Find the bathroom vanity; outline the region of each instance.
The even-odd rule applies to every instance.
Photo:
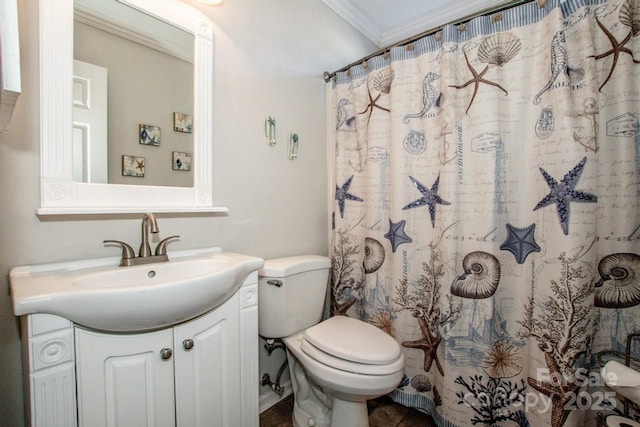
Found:
[[[21,316],[26,393],[30,426],[128,426],[133,427],[156,426],[258,427],[258,357],[257,266],[261,266],[262,259],[222,252],[215,248],[206,251],[193,250],[171,255],[171,262],[119,268],[115,258],[13,268],[10,275],[15,314]],[[190,302],[165,293],[162,299],[167,306],[174,304],[184,307],[166,317],[162,313],[166,307],[157,307],[159,314],[144,317],[160,326],[142,325],[143,331],[127,330],[127,313],[142,305],[136,296],[148,294],[149,304],[156,304],[152,294],[174,286],[182,293],[198,293],[197,285],[208,289],[225,285],[225,281],[240,282],[206,304],[214,304],[214,308],[194,317],[184,311]],[[83,317],[71,308],[67,316],[48,313],[36,304],[49,304],[51,313],[65,311],[64,303],[57,306],[52,301],[68,298],[75,305],[90,305],[84,294],[93,294],[93,298],[113,305],[108,294],[122,292],[121,307],[108,307],[121,321],[103,324],[114,330],[105,330],[73,321]],[[206,278],[209,283],[197,284],[186,274],[183,282],[175,283],[171,272],[190,266],[199,280],[208,273],[193,266],[195,262],[210,265],[213,272]],[[134,282],[117,285],[103,279],[113,274],[135,277],[137,271],[145,273],[149,283]],[[39,291],[39,281],[49,283],[51,291],[47,294]],[[95,311],[94,321],[99,323],[102,315],[97,304],[88,311]],[[207,300],[206,296],[198,295],[198,301]]]

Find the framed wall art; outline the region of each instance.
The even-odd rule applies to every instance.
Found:
[[[158,146],[160,145],[160,127],[146,124],[139,124],[139,140],[140,144]]]
[[[173,156],[172,167],[173,170],[186,171],[191,171],[191,154],[183,152],[173,152]]]
[[[188,133],[192,133],[193,127],[193,120],[192,115],[182,113],[174,112],[174,130],[178,132]]]
[[[124,155],[122,157],[122,176],[139,177],[144,177],[145,173],[145,158],[136,156]]]

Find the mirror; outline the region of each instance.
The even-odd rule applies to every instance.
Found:
[[[193,173],[191,166],[193,147],[193,61],[194,35],[115,0],[74,0],[73,160],[74,182],[193,187]]]
[[[226,208],[213,206],[212,183],[212,76],[213,38],[212,24],[208,18],[194,8],[176,0],[116,0],[122,4],[154,17],[193,36],[193,99],[192,156],[193,186],[189,187],[78,182],[74,180],[73,129],[73,32],[74,0],[39,0],[40,41],[41,163],[41,206],[36,213],[40,215],[111,213],[170,212],[227,212]]]

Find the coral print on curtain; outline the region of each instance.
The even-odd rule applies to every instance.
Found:
[[[332,246],[332,314],[358,317],[382,329],[399,341],[406,357],[405,378],[391,396],[400,403],[428,411],[440,426],[594,426],[597,413],[621,411],[621,400],[606,394],[599,376],[599,351],[623,349],[627,334],[640,331],[640,218],[638,174],[640,165],[640,0],[549,0],[543,9],[534,1],[502,12],[500,16],[480,17],[388,52],[337,76],[329,91],[335,153]]]

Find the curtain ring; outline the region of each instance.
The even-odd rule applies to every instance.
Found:
[[[412,43],[405,45],[405,49],[408,51],[413,51],[414,49],[414,45]]]
[[[350,69],[346,71],[346,76],[349,77],[351,76],[351,71]]]
[[[363,60],[362,64],[361,64],[363,68],[364,69],[366,70],[368,66],[368,64],[366,60]]]
[[[545,7],[547,3],[547,0],[537,0],[538,5],[541,9]]]
[[[434,35],[435,40],[437,41],[441,41],[442,37],[442,31],[437,31]]]
[[[463,32],[466,31],[466,24],[462,23],[463,24],[460,24],[457,28],[459,32]]]
[[[384,52],[383,57],[385,60],[389,59],[390,55],[390,50],[388,50]]]
[[[502,17],[503,18],[501,13],[496,13],[498,14],[493,15],[492,19],[493,23],[496,23],[502,21]]]

